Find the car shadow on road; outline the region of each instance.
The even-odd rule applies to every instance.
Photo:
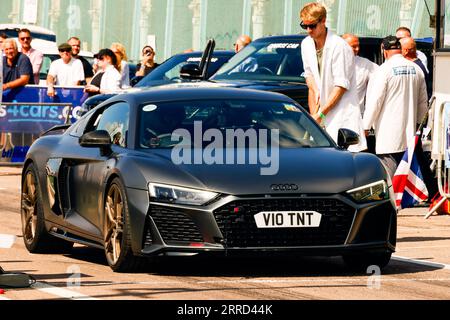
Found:
[[[108,264],[103,250],[81,246],[79,247],[75,247],[71,249],[70,253],[63,255],[65,256],[72,259],[79,260],[84,262],[88,262],[100,265],[108,266]]]
[[[310,277],[335,276],[358,276],[372,274],[372,272],[350,270],[344,263],[341,257],[245,257],[199,256],[192,257],[164,257],[152,258],[146,268],[138,273],[173,276],[219,277],[297,277],[306,276]],[[390,263],[380,272],[384,275],[392,275],[418,273],[439,270],[437,267],[427,266],[391,259]],[[66,256],[72,259],[107,266],[107,263],[102,250],[85,247],[76,247]]]
[[[218,258],[210,259],[202,257],[193,257],[191,258],[166,258],[157,260],[153,267],[153,273],[164,275],[184,276],[225,277],[296,277],[351,276],[371,275],[374,271],[369,271],[363,270],[359,271],[351,270],[346,266],[341,257],[306,257],[284,258]],[[389,264],[381,272],[382,275],[388,275],[409,274],[437,270],[437,268],[391,260]]]

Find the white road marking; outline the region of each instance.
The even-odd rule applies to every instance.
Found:
[[[397,256],[393,256],[392,259],[395,260],[408,263],[413,263],[415,264],[427,266],[434,267],[441,269],[450,270],[450,265],[448,264],[432,262],[415,259],[404,257]]]
[[[0,235],[0,248],[7,249],[11,248],[14,244],[16,240],[16,236],[15,235],[1,234]]]
[[[0,300],[12,300],[6,297],[0,296]]]
[[[46,283],[41,282],[37,282],[31,286],[33,288],[51,295],[55,295],[56,296],[73,300],[100,300],[77,292],[66,289],[53,286]]]
[[[226,280],[215,280],[195,281],[194,284],[265,284],[263,283],[272,284],[278,284],[287,283],[291,284],[314,283],[324,283],[326,284],[342,282],[367,283],[367,277],[372,276],[368,274],[366,277],[340,278],[306,279],[248,279]],[[128,282],[112,282],[96,283],[91,286],[103,285],[104,286],[108,285],[112,286],[125,285],[147,285],[151,286],[172,285],[178,285],[179,281],[155,281],[147,282],[132,281]],[[419,281],[450,282],[450,278],[394,278],[382,275],[381,282],[410,282]],[[81,287],[88,287],[92,285],[83,285],[81,282]]]
[[[436,246],[422,246],[404,247],[397,247],[397,249],[395,250],[401,251],[401,250],[418,249],[424,249],[441,248],[448,248],[448,245],[438,245]]]

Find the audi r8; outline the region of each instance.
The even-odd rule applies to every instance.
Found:
[[[140,92],[117,95],[91,110],[64,132],[50,132],[35,141],[27,154],[22,174],[21,217],[24,243],[30,252],[69,252],[74,242],[103,249],[109,266],[116,272],[129,272],[140,269],[152,257],[171,255],[235,255],[268,254],[342,256],[351,267],[375,264],[381,267],[386,265],[395,249],[397,216],[390,179],[383,165],[376,156],[366,153],[351,153],[345,149],[359,140],[358,135],[344,128],[340,130],[338,143],[334,142],[298,103],[283,94],[246,89],[197,87],[193,84],[179,84],[176,89],[161,87]]]

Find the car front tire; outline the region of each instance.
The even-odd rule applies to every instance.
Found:
[[[127,197],[123,184],[119,178],[114,178],[107,188],[104,209],[105,214],[103,231],[104,233],[104,248],[107,261],[112,270],[116,272],[134,272],[141,271],[147,264],[148,260],[142,257],[135,256],[132,251],[131,244],[131,234],[130,221]]]

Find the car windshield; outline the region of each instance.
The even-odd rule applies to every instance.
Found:
[[[174,81],[179,80],[180,72],[181,68],[186,64],[195,63],[200,64],[202,53],[194,53],[192,54],[183,54],[177,55],[167,60],[163,63],[157,68],[142,79],[135,87],[142,87],[151,86],[153,81]],[[230,59],[231,55],[216,55],[211,58],[211,62],[208,69],[208,78],[213,74],[225,63]]]
[[[286,82],[295,82],[306,83],[303,74],[303,65],[301,57],[300,43],[297,39],[290,42],[282,40],[278,42],[273,42],[257,41],[250,44],[235,56],[212,77],[212,80],[252,80]]]
[[[292,103],[276,101],[236,100],[203,100],[151,103],[141,105],[139,115],[140,122],[139,131],[139,147],[144,149],[157,148],[172,148],[178,145],[197,147],[201,144],[203,148],[213,141],[224,147],[232,147],[253,148],[252,141],[257,143],[265,141],[269,144],[276,141],[280,148],[303,148],[330,147],[334,145],[315,122],[309,118],[301,107]],[[235,140],[243,136],[246,143],[242,145],[236,145]]]

